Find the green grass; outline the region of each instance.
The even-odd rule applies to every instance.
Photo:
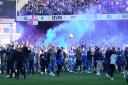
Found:
[[[112,80],[114,81],[108,79],[105,75],[97,76],[94,74],[77,73],[62,73],[60,77],[59,77],[43,76],[39,74],[36,74],[27,76],[27,79],[26,79],[21,78],[20,80],[15,79],[11,79],[5,78],[5,75],[0,75],[0,85],[128,85],[125,80],[125,78],[124,80],[120,74],[115,74],[114,77],[115,75],[115,80]]]

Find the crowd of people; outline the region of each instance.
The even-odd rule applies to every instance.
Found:
[[[21,44],[22,43],[25,41],[28,42],[29,40],[29,43],[33,45],[40,46],[45,39],[46,38],[46,34],[44,33],[45,32],[39,29],[38,30],[34,29],[34,31],[32,28],[30,33],[24,33],[24,34],[21,38],[14,42],[17,42]],[[29,31],[28,29],[27,32]],[[29,34],[29,35],[28,36],[28,34]]]
[[[106,13],[111,14],[128,13],[128,0],[28,0],[28,3],[23,6],[18,12],[17,10],[17,14],[18,16],[23,15],[74,15],[79,13],[80,12],[87,13],[88,11],[88,9],[94,9],[93,12],[95,9],[95,13],[108,14]]]
[[[101,74],[105,74],[106,76],[112,80],[114,79],[114,72],[118,72],[118,73],[122,74],[122,77],[126,78],[127,71],[128,67],[128,47],[127,47],[124,49],[117,47],[110,47],[102,48],[97,46],[93,47],[89,47],[85,45],[87,44],[82,43],[81,45],[77,46],[72,46],[68,48],[58,47],[59,46],[50,45],[46,47],[37,48],[27,43],[23,44],[15,44],[11,45],[1,46],[0,51],[1,69],[1,73],[3,74],[7,74],[6,78],[7,77],[12,78],[14,77],[18,79],[19,79],[19,75],[22,74],[26,79],[26,75],[34,74],[39,72],[41,75],[60,76],[60,72],[83,73],[96,73],[97,76],[100,76]]]

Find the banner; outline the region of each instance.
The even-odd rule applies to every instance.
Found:
[[[55,15],[41,16],[36,15],[24,16],[17,16],[16,20],[19,21],[27,21],[31,19],[35,21],[64,21],[79,20],[128,20],[128,14],[94,14],[96,15],[91,14],[88,14],[84,15]]]

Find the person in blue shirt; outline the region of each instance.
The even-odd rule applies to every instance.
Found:
[[[35,74],[34,73],[34,61],[35,53],[33,48],[32,47],[30,54],[29,52],[28,57],[29,69],[29,73]]]
[[[50,74],[51,76],[55,76],[56,66],[56,51],[54,46],[52,46],[52,48],[50,50],[50,70],[49,68]]]
[[[73,47],[71,47],[71,49],[69,51],[69,72],[74,72],[75,70],[76,60],[75,53]]]
[[[56,61],[57,67],[56,76],[59,76],[60,74],[60,72],[62,68],[62,62],[63,52],[61,48],[58,48],[57,52],[57,56]]]
[[[117,49],[117,54],[116,52],[117,56],[117,62],[118,70],[119,72],[123,72],[123,68],[125,63],[125,58],[123,57],[123,53],[119,47]]]

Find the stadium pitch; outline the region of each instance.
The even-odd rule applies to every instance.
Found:
[[[121,74],[115,74],[115,80],[109,80],[105,75],[97,76],[93,73],[93,74],[77,73],[62,73],[61,76],[57,77],[53,77],[44,75],[36,74],[27,76],[27,79],[23,79],[22,76],[18,81],[17,79],[13,79],[5,78],[5,75],[0,75],[0,85],[128,85],[126,82],[126,80],[122,78]]]

